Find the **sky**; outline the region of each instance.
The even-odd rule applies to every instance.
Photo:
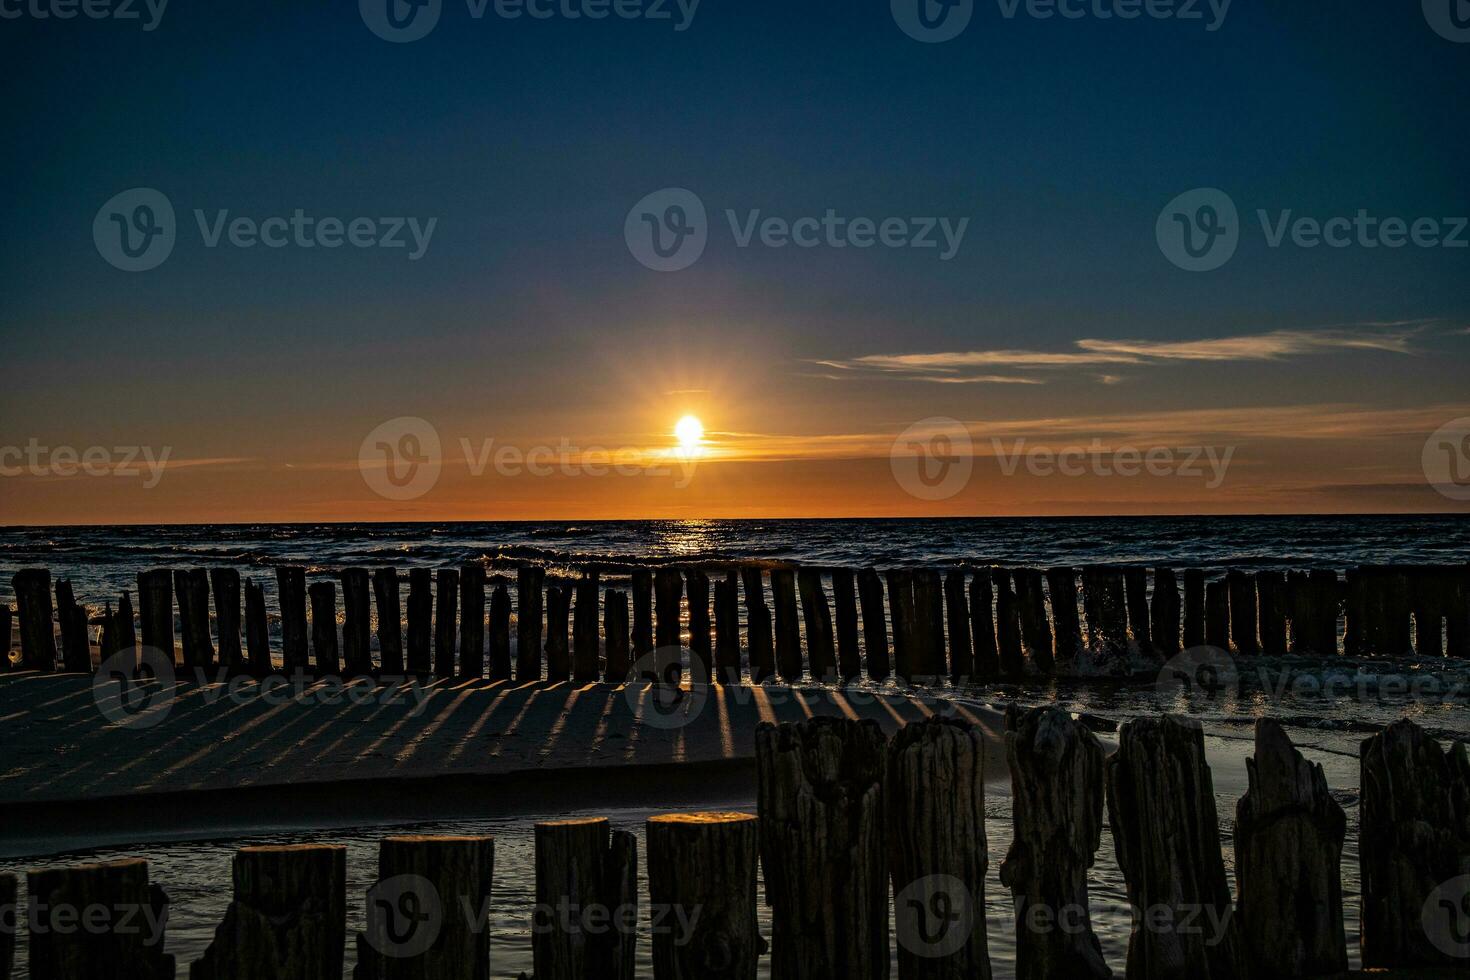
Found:
[[[219,3],[99,0],[73,18],[66,0],[0,0],[7,233],[0,250],[0,524],[804,516],[1411,512],[1470,510],[1470,132],[1465,111],[1470,42],[1441,5],[1107,0],[963,0],[953,10],[922,0],[486,0]],[[681,445],[673,428],[687,414],[700,419],[704,437]]]

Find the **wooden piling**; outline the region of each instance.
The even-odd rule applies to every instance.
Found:
[[[714,668],[711,639],[710,594],[710,583],[708,574],[704,570],[691,568],[686,571],[685,581],[690,639],[689,644],[692,677],[696,682],[709,683],[714,679]]]
[[[460,570],[460,634],[457,676],[464,679],[483,679],[485,667],[486,568],[481,562],[472,562],[463,565]]]
[[[839,677],[846,683],[860,678],[862,670],[862,660],[859,639],[858,615],[855,588],[855,574],[851,568],[836,568],[832,570],[838,669]]]
[[[19,908],[16,875],[8,873],[0,873],[0,980],[10,980],[15,958],[15,947],[18,930],[17,913]],[[8,655],[11,639],[7,632],[3,641],[5,657],[0,657],[0,661],[8,661]],[[9,627],[9,606],[4,606],[0,611],[0,618],[5,626]],[[8,669],[8,663],[0,662],[0,671]]]
[[[336,585],[330,581],[313,582],[308,588],[311,610],[311,639],[315,672],[320,676],[330,676],[339,675],[341,671],[338,642],[338,629],[336,619]]]
[[[1013,708],[1007,712],[1005,741],[1011,779],[1013,842],[1000,869],[1000,881],[1010,889],[1014,900],[1017,980],[1053,980],[1060,977],[1103,980],[1111,975],[1090,920],[1088,874],[1102,839],[1105,751],[1098,737],[1060,708],[1045,706],[1023,711]]]
[[[1128,947],[1127,976],[1139,980],[1176,980],[1182,976],[1205,980],[1234,980],[1245,975],[1236,924],[1231,917],[1231,896],[1222,858],[1213,784],[1205,753],[1202,727],[1197,720],[1168,715],[1158,718],[1140,718],[1123,724],[1118,749],[1106,762],[1107,808],[1118,863],[1123,873],[1130,907],[1147,911],[1146,918],[1136,919]]]
[[[13,666],[10,655],[12,647],[12,622],[13,612],[8,603],[0,603],[0,672],[8,672]]]
[[[174,571],[174,590],[178,600],[181,646],[184,666],[206,668],[212,666],[214,661],[214,651],[209,628],[209,583],[206,569],[197,568]]]
[[[1122,569],[1108,566],[1090,566],[1083,569],[1082,580],[1085,618],[1087,622],[1087,642],[1099,664],[1115,672],[1122,670],[1125,665],[1128,648],[1127,609]]]
[[[393,676],[402,675],[405,670],[401,604],[398,570],[394,565],[376,568],[373,572],[373,587],[377,613],[377,631],[380,668],[383,674]]]
[[[1047,614],[1042,571],[1031,568],[1017,568],[1013,572],[1023,647],[1034,669],[1044,677],[1055,673],[1054,643],[1052,630]]]
[[[440,567],[435,574],[435,637],[433,674],[437,677],[449,678],[454,676],[458,633],[457,616],[459,597],[459,570],[452,567]]]
[[[517,651],[515,677],[517,684],[541,680],[543,676],[542,661],[542,639],[544,570],[538,566],[520,566],[517,571],[516,609],[517,617]]]
[[[677,683],[682,673],[681,612],[681,601],[683,590],[682,574],[676,568],[658,568],[654,576],[656,618],[654,668],[655,679],[662,683],[672,684]]]
[[[667,930],[656,931],[652,940],[653,980],[754,980],[764,944],[757,926],[756,903],[757,818],[751,814],[702,812],[659,815],[648,819],[646,826],[649,901],[655,910],[675,910],[670,919],[687,919],[693,923],[687,935]],[[706,869],[718,869],[718,874],[709,874]]]
[[[996,622],[997,644],[1001,676],[1009,680],[1021,679],[1025,674],[1025,665],[1020,625],[1020,612],[1016,596],[1013,590],[1010,570],[994,567],[992,574],[996,596]]]
[[[761,862],[772,924],[771,973],[786,980],[881,980],[888,976],[888,866],[883,789],[886,764],[886,739],[877,723],[819,716],[796,725],[760,723],[755,734]]]
[[[899,980],[989,980],[991,974],[987,940],[984,884],[989,861],[985,827],[984,734],[972,724],[957,718],[936,716],[901,727],[889,745],[884,794],[886,799],[890,870],[895,904]]]
[[[342,569],[340,573],[344,613],[344,622],[342,628],[342,643],[345,677],[372,675],[371,634],[370,576],[367,569],[354,567]]]
[[[1346,829],[1345,813],[1330,793],[1322,766],[1307,762],[1277,722],[1262,718],[1255,723],[1255,757],[1247,759],[1248,789],[1236,808],[1235,848],[1239,919],[1244,951],[1250,956],[1254,975],[1262,977],[1306,977],[1342,974],[1348,967],[1343,911],[1340,863]]]
[[[377,881],[367,894],[367,931],[356,935],[357,962],[353,980],[489,980],[491,922],[484,915],[490,907],[494,866],[494,837],[485,836],[437,836],[405,835],[382,838],[379,845]]]
[[[747,641],[750,679],[753,684],[761,684],[775,675],[775,664],[772,615],[765,599],[762,572],[759,566],[748,565],[741,568],[741,575],[747,610]]]
[[[433,621],[434,602],[432,588],[432,571],[427,568],[411,568],[409,572],[409,594],[407,599],[406,660],[407,673],[423,676],[432,673],[431,640],[433,633]]]
[[[1408,583],[1408,607],[1413,620],[1414,654],[1420,660],[1440,659],[1444,654],[1443,636],[1445,615],[1448,610],[1448,595],[1445,586],[1449,584],[1444,567],[1428,566],[1415,566],[1402,569]]]
[[[593,571],[583,575],[575,585],[575,596],[573,646],[573,679],[580,682],[596,682],[602,677],[599,646],[600,612],[599,582],[597,573]]]
[[[814,680],[825,683],[835,682],[837,675],[835,641],[831,611],[818,569],[803,567],[797,571],[800,601],[805,628],[807,656],[811,676]]]
[[[1205,577],[1202,569],[1188,568],[1183,572],[1184,594],[1183,644],[1185,649],[1192,649],[1205,645]]]
[[[1260,651],[1258,636],[1258,604],[1254,578],[1239,569],[1229,569],[1226,575],[1226,584],[1228,595],[1231,641],[1237,653],[1246,656],[1257,655]]]
[[[992,569],[987,566],[975,570],[971,579],[969,601],[971,621],[972,648],[974,660],[973,676],[976,681],[985,682],[997,679],[1000,674],[1000,662],[998,652],[994,610],[994,581]]]
[[[800,628],[794,568],[771,568],[770,576],[774,607],[776,660],[779,676],[788,682],[800,680],[803,674],[803,663],[801,651]]]
[[[715,679],[722,684],[740,684],[742,673],[739,616],[739,580],[737,571],[732,570],[726,573],[725,578],[714,582],[715,628]]]
[[[568,680],[571,676],[571,665],[569,635],[569,624],[572,588],[570,581],[554,575],[548,579],[545,595],[546,601],[546,634],[545,647],[547,680],[554,682]]]
[[[1140,653],[1146,656],[1152,656],[1154,651],[1148,599],[1147,568],[1130,566],[1123,569],[1125,596],[1125,602],[1130,630],[1134,641]]]
[[[209,570],[210,584],[214,599],[216,630],[218,641],[218,657],[220,665],[228,671],[237,671],[245,664],[241,643],[241,583],[239,570],[227,567],[216,567]]]
[[[863,642],[868,678],[877,681],[885,680],[891,672],[887,625],[884,613],[884,600],[882,580],[875,569],[865,568],[858,571],[857,580],[861,609]]]
[[[950,646],[951,683],[958,685],[970,683],[974,675],[974,664],[969,605],[966,590],[966,572],[962,569],[952,569],[947,573],[944,583],[944,590]]]
[[[138,573],[140,631],[143,648],[159,651],[166,663],[177,663],[173,607],[173,575],[168,569],[155,569]],[[20,604],[23,653],[25,638],[25,606]],[[49,596],[46,610],[49,621]],[[21,598],[18,587],[16,597]]]
[[[915,648],[913,658],[916,680],[921,679],[925,683],[941,683],[948,672],[948,661],[946,649],[944,592],[942,578],[937,569],[920,569],[913,572],[914,622]]]
[[[653,572],[647,568],[634,568],[631,574],[631,585],[633,616],[632,625],[632,652],[635,660],[653,652],[655,648],[654,637],[653,596]]]
[[[112,656],[119,652],[116,618],[109,600],[106,604],[104,611],[100,618],[102,628],[99,644],[99,653],[98,670],[102,670]],[[129,674],[137,667],[134,663],[127,667]],[[7,650],[6,664],[0,667],[0,671],[8,667],[8,652]],[[3,617],[8,623],[8,606]]]
[[[1286,580],[1282,572],[1274,570],[1263,570],[1256,573],[1255,584],[1259,602],[1259,629],[1262,652],[1269,656],[1281,656],[1287,654],[1287,603]]]
[[[1055,632],[1054,643],[1055,662],[1058,670],[1064,674],[1072,672],[1079,654],[1083,648],[1082,630],[1078,607],[1078,597],[1076,573],[1070,566],[1049,567],[1045,573],[1046,586],[1049,594]]]
[[[250,672],[258,678],[270,674],[273,668],[271,656],[268,621],[264,590],[252,579],[247,579],[244,584],[245,622],[246,643]]]
[[[206,951],[190,968],[189,980],[341,980],[346,938],[345,848],[338,845],[298,845],[247,847],[237,850],[233,864],[233,898]]]
[[[492,681],[510,681],[513,675],[511,653],[511,602],[507,577],[495,576],[490,583],[492,590],[490,604],[488,636],[489,646],[489,676]]]
[[[1208,581],[1205,588],[1205,644],[1227,652],[1230,648],[1229,600],[1228,587],[1224,579]]]
[[[149,882],[148,863],[140,858],[31,871],[27,873],[28,929],[28,967],[31,980],[173,980],[176,968],[174,957],[165,952],[168,899],[162,888]]]
[[[1346,577],[1347,612],[1345,650],[1349,655],[1402,657],[1412,654],[1408,587],[1406,578],[1402,571],[1391,566],[1365,565],[1347,570]]]
[[[634,835],[624,831],[612,832],[605,817],[540,822],[535,825],[535,882],[536,916],[532,939],[535,980],[582,980],[592,977],[614,980],[633,980],[637,917],[637,844]]]
[[[605,678],[608,683],[621,684],[627,680],[631,670],[629,609],[627,591],[608,589],[605,596],[604,609],[604,624],[606,659],[606,671]]]
[[[1289,651],[1293,654],[1311,654],[1329,656],[1338,652],[1337,628],[1341,591],[1336,571],[1318,569],[1309,571],[1293,571],[1289,573],[1287,583],[1288,596],[1287,601],[1290,630]]]
[[[89,630],[84,609],[76,602],[70,581],[65,578],[58,578],[55,585],[57,620],[62,641],[62,662],[63,670],[74,673],[89,673],[91,669]]]
[[[1154,587],[1150,610],[1150,637],[1159,655],[1167,660],[1180,652],[1181,606],[1177,578],[1174,569],[1160,566],[1154,569]]]
[[[904,569],[893,569],[885,573],[893,637],[894,671],[904,682],[911,682],[915,676],[916,666],[914,662],[915,642],[915,608],[912,573]]]
[[[276,569],[282,641],[283,669],[289,674],[297,670],[305,670],[308,665],[307,596],[305,569],[300,566],[283,566]],[[148,641],[146,624],[144,631],[144,646],[153,646]],[[172,645],[170,628],[170,651]]]
[[[1447,656],[1459,659],[1470,659],[1470,563],[1448,570],[1444,584],[1444,607],[1446,619],[1445,637],[1446,643],[1445,652]]]

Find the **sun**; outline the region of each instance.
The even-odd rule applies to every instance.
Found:
[[[695,415],[686,415],[679,419],[674,428],[674,435],[678,440],[682,449],[688,452],[698,449],[703,440],[705,430],[700,420]]]

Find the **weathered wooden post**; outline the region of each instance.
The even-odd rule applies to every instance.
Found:
[[[1207,582],[1205,592],[1205,641],[1207,645],[1228,651],[1230,647],[1230,633],[1228,587],[1225,580],[1219,579]]]
[[[819,716],[796,725],[761,723],[755,733],[760,844],[766,899],[772,911],[772,976],[794,980],[879,980],[888,976],[888,866],[884,800],[886,741],[878,723]]]
[[[612,832],[605,818],[584,818],[535,823],[535,886],[536,908],[532,942],[535,980],[583,980],[588,977],[633,980],[638,909],[636,837],[625,831]]]
[[[1127,977],[1143,980],[1189,977],[1201,980],[1236,980],[1244,975],[1236,924],[1231,917],[1231,897],[1222,859],[1213,785],[1205,754],[1202,727],[1197,720],[1168,715],[1157,718],[1140,718],[1123,724],[1118,751],[1108,758],[1105,766],[1109,820],[1119,866],[1123,870],[1130,907],[1147,911],[1134,925],[1128,949]]]
[[[1134,640],[1140,652],[1150,656],[1154,651],[1148,601],[1147,568],[1131,566],[1123,569],[1125,596],[1127,615]]]
[[[683,591],[683,581],[679,570],[674,568],[660,568],[655,572],[656,642],[654,661],[655,679],[663,683],[677,683],[682,673],[681,652],[681,599]]]
[[[759,566],[748,565],[741,568],[741,575],[747,610],[747,637],[750,677],[753,684],[763,683],[774,675],[775,669],[772,614],[765,600],[762,572]]]
[[[408,673],[424,676],[432,673],[431,639],[433,632],[433,621],[434,601],[432,587],[432,571],[427,568],[411,568],[409,572],[409,593],[407,601],[406,658],[406,669]]]
[[[1154,588],[1150,612],[1151,639],[1160,656],[1167,660],[1180,652],[1181,605],[1176,574],[1172,568],[1160,566],[1154,570]]]
[[[954,718],[934,717],[902,727],[888,747],[885,790],[891,877],[895,900],[899,979],[986,980],[991,977],[986,928],[984,886],[989,860],[984,808],[984,734],[971,723]]]
[[[1409,610],[1413,620],[1414,652],[1419,659],[1438,659],[1444,655],[1443,628],[1449,594],[1445,587],[1450,584],[1443,567],[1432,566],[1406,566],[1400,569],[1407,581]]]
[[[771,569],[770,576],[774,610],[776,661],[780,678],[789,682],[802,679],[803,663],[800,644],[800,629],[794,569],[787,567]]]
[[[739,581],[737,572],[731,569],[723,579],[714,582],[715,623],[715,653],[716,679],[722,684],[740,684],[742,674],[739,617]]]
[[[149,883],[148,862],[139,858],[33,871],[27,873],[29,928],[28,970],[32,980],[135,980],[172,980],[176,969],[174,957],[165,952],[168,899],[161,887]]]
[[[1347,570],[1347,652],[1352,655],[1405,656],[1412,654],[1408,590],[1406,577],[1394,566],[1366,565]]]
[[[457,676],[466,679],[479,679],[484,676],[485,658],[485,627],[486,605],[485,587],[487,575],[485,566],[479,562],[469,562],[460,568],[460,595],[459,654]]]
[[[1022,712],[1013,708],[1006,713],[1006,743],[1012,787],[1013,842],[1000,869],[1000,879],[1012,892],[1015,907],[1017,980],[1052,980],[1060,977],[1101,980],[1111,976],[1091,924],[1087,875],[1100,845],[1103,816],[1105,750],[1096,736],[1062,709],[1047,705]]]
[[[1101,663],[1115,670],[1122,668],[1128,649],[1127,610],[1123,575],[1120,569],[1107,566],[1091,566],[1084,568],[1082,577],[1085,615],[1087,620],[1088,644]]]
[[[568,680],[571,675],[571,666],[569,636],[569,623],[572,587],[569,581],[554,575],[548,581],[545,594],[547,623],[545,647],[547,680],[554,682]]]
[[[173,574],[165,568],[139,572],[138,579],[142,644],[146,648],[158,650],[169,663],[177,663],[173,608]],[[26,637],[26,606],[17,585],[17,594],[22,634],[22,666],[30,666],[25,655]],[[47,595],[45,614],[47,618],[46,635],[50,644],[51,629],[49,624],[50,601]],[[53,669],[54,644],[48,662],[47,670]]]
[[[346,936],[345,847],[336,845],[249,846],[236,851],[233,864],[233,898],[204,955],[190,966],[190,980],[341,980]]]
[[[1262,718],[1255,725],[1255,757],[1247,759],[1249,788],[1236,808],[1235,847],[1241,937],[1255,975],[1263,977],[1306,977],[1342,974],[1348,967],[1343,912],[1340,864],[1346,825],[1345,813],[1330,794],[1322,766],[1309,763],[1294,747],[1279,723]]]
[[[1281,656],[1287,654],[1287,619],[1286,580],[1282,572],[1274,570],[1262,570],[1255,574],[1255,585],[1259,601],[1259,629],[1262,652],[1269,656]]]
[[[1055,673],[1055,664],[1052,629],[1048,619],[1041,571],[1033,568],[1017,568],[1013,573],[1023,646],[1031,662],[1038,672],[1044,676]]]
[[[596,682],[602,677],[599,643],[600,616],[599,580],[596,572],[592,571],[582,576],[576,583],[573,617],[573,679],[579,682]]]
[[[239,572],[236,568],[216,567],[209,570],[210,585],[214,598],[219,664],[230,672],[239,670],[243,665],[243,653],[241,643],[241,597]]]
[[[276,569],[282,641],[283,669],[287,674],[308,668],[307,591],[304,566],[283,566]],[[148,641],[146,621],[146,600],[144,600],[145,621],[143,642],[145,646],[154,646]],[[172,643],[170,624],[169,647],[164,649],[171,651]]]
[[[1081,623],[1078,608],[1078,599],[1076,573],[1069,565],[1046,568],[1045,579],[1050,601],[1055,632],[1054,647],[1057,668],[1064,674],[1072,671],[1083,646]]]
[[[495,576],[491,581],[492,590],[490,602],[489,625],[489,678],[494,681],[509,681],[513,677],[510,635],[511,602],[507,577]]]
[[[434,675],[441,678],[454,677],[458,633],[457,616],[459,597],[459,570],[452,567],[440,567],[435,574],[435,620]]]
[[[865,568],[858,571],[857,581],[861,608],[863,641],[867,664],[867,672],[870,679],[880,681],[886,679],[891,673],[887,626],[884,610],[884,599],[882,581],[876,570],[871,568]]]
[[[250,673],[258,677],[271,673],[272,667],[268,621],[264,590],[252,579],[247,579],[244,584],[245,620],[246,642]]]
[[[1470,765],[1465,742],[1458,742],[1448,754],[1420,726],[1406,719],[1394,723],[1361,744],[1360,861],[1362,896],[1362,959],[1366,968],[1390,968],[1450,964],[1456,961],[1444,940],[1466,941],[1464,936],[1430,936],[1425,929],[1429,914],[1447,911],[1457,926],[1464,908],[1425,909],[1438,887],[1466,873],[1470,860],[1470,818],[1465,807],[1470,800]],[[1448,898],[1451,906],[1464,898],[1464,891]]]
[[[1447,656],[1459,659],[1470,659],[1470,563],[1456,568],[1446,573],[1448,580],[1445,584],[1446,645],[1445,650]]]
[[[392,565],[373,569],[373,588],[377,611],[377,632],[379,651],[379,665],[383,674],[394,676],[403,674],[405,670],[401,603],[398,569]]]
[[[62,666],[65,671],[75,673],[89,673],[91,669],[89,631],[84,609],[76,603],[70,580],[60,577],[55,585],[57,619],[62,641]]]
[[[371,652],[371,628],[370,577],[367,569],[354,567],[342,569],[340,575],[342,589],[344,616],[342,631],[342,645],[344,660],[344,677],[370,675],[373,671]]]
[[[98,665],[99,671],[112,655],[119,651],[118,641],[116,632],[117,628],[116,618],[109,601],[105,605],[104,613],[99,617],[102,628],[99,644],[99,656]],[[135,664],[129,666],[129,670],[135,669]],[[8,666],[8,650],[5,658]],[[0,666],[0,671],[6,668]]]
[[[330,581],[313,582],[308,588],[311,610],[311,634],[314,666],[318,676],[331,676],[340,674],[341,667],[338,644],[338,631],[336,619],[336,585]]]
[[[916,646],[915,637],[915,605],[912,573],[904,569],[891,569],[886,574],[886,580],[893,637],[894,671],[904,682],[911,682],[916,672],[914,656]]]
[[[1309,571],[1290,571],[1287,582],[1290,629],[1289,651],[1293,654],[1334,655],[1337,651],[1337,626],[1339,603],[1339,584],[1335,571],[1318,569]]]
[[[704,570],[691,568],[686,571],[686,593],[690,638],[689,644],[692,675],[695,680],[705,683],[711,682],[714,677],[711,637],[710,598],[710,584],[708,575]]]
[[[975,672],[969,606],[966,591],[966,573],[963,568],[949,570],[944,581],[944,589],[950,647],[951,682],[956,685],[968,684],[973,680]]]
[[[757,818],[751,814],[702,812],[653,816],[646,822],[649,901],[666,922],[688,920],[693,923],[687,935],[678,934],[670,927],[655,932],[652,941],[653,977],[658,980],[754,980],[763,944],[757,927],[756,904]]]
[[[174,571],[174,590],[178,598],[178,605],[183,662],[185,666],[208,667],[214,663],[214,651],[209,628],[209,584],[206,570],[198,568]]]
[[[1247,657],[1260,653],[1258,638],[1258,606],[1254,579],[1243,571],[1231,568],[1226,574],[1226,586],[1228,594],[1229,616],[1232,642],[1237,652]]]
[[[635,660],[653,652],[655,648],[654,640],[653,591],[653,576],[650,568],[634,568],[631,573],[631,586],[633,615],[632,626],[632,652]]]
[[[1202,569],[1188,568],[1183,572],[1184,591],[1183,648],[1190,649],[1205,645],[1205,577]]]
[[[845,683],[858,679],[862,672],[862,661],[859,638],[858,614],[855,587],[855,574],[851,568],[834,568],[832,572],[837,650],[838,674]]]
[[[520,566],[517,571],[516,611],[517,615],[517,652],[515,678],[517,683],[537,681],[543,679],[542,660],[542,639],[544,570],[538,566]]]
[[[918,683],[940,683],[947,672],[947,660],[945,652],[943,586],[938,572],[930,569],[916,569],[910,575],[912,598],[910,665],[912,679]]]
[[[998,567],[991,570],[996,596],[997,642],[1001,675],[1008,679],[1016,679],[1025,676],[1025,665],[1020,627],[1020,614],[1016,596],[1012,588],[1010,570]]]
[[[12,647],[12,609],[8,603],[0,603],[0,672],[5,672],[12,669],[10,654]]]
[[[494,838],[486,836],[432,836],[408,835],[384,837],[380,843],[377,880],[367,893],[367,930],[356,936],[357,962],[353,980],[489,980],[490,924],[488,917],[494,866]]]
[[[836,680],[837,674],[834,636],[831,610],[822,584],[820,570],[804,567],[797,570],[797,579],[800,592],[800,600],[806,635],[807,657],[812,678],[820,682],[830,683]]]
[[[626,681],[631,671],[629,608],[627,592],[609,589],[605,593],[604,612],[604,625],[606,660],[606,682],[620,684]]]
[[[996,680],[1000,675],[1000,669],[995,622],[993,573],[989,567],[981,567],[975,571],[971,579],[969,601],[971,620],[971,630],[974,665],[973,678],[981,682]]]

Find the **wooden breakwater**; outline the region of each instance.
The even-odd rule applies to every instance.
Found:
[[[90,621],[70,582],[43,569],[22,569],[12,577],[17,609],[0,605],[0,635],[9,649],[12,614],[18,623],[21,669],[82,672],[140,643],[186,669],[217,667],[260,674],[278,669],[347,676],[408,673],[510,681],[624,681],[632,671],[661,680],[675,680],[687,666],[693,679],[724,682],[886,680],[969,683],[1078,674],[1128,674],[1205,643],[1244,657],[1263,655],[1470,657],[1470,566],[1360,566],[1346,570],[1218,570],[1096,566],[1039,569],[985,565],[888,570],[745,565],[635,569],[625,587],[603,589],[601,569],[589,567],[577,578],[549,576],[540,567],[522,566],[513,580],[472,563],[439,569],[351,568],[309,578],[299,565],[276,568],[274,596],[279,638],[273,651],[265,584],[244,580],[236,568],[157,569],[138,574],[136,625],[132,595],[125,591]]]
[[[874,722],[821,718],[757,731],[757,813],[668,813],[647,820],[643,856],[635,836],[598,817],[535,824],[534,905],[510,920],[527,924],[536,980],[633,979],[642,922],[648,928],[654,980],[754,979],[765,956],[776,980],[887,979],[895,952],[900,980],[991,977],[985,904],[988,867],[983,733],[963,719],[932,716],[887,738]],[[1201,726],[1174,715],[1126,722],[1113,754],[1073,716],[1051,706],[1008,713],[1006,743],[1012,790],[1013,841],[998,870],[1014,927],[1018,979],[1110,977],[1093,922],[1088,878],[1106,827],[1112,838],[1133,922],[1123,975],[1132,980],[1339,977],[1348,967],[1341,864],[1347,822],[1323,775],[1270,719],[1259,720],[1247,791],[1236,805],[1233,896]],[[410,835],[382,839],[376,880],[361,898],[347,895],[342,845],[246,846],[234,855],[232,900],[203,955],[188,966],[190,978],[340,979],[348,941],[355,942],[357,980],[485,980],[490,974],[489,928],[496,855],[492,837]],[[1362,742],[1361,754],[1361,881],[1362,959],[1371,968],[1464,967],[1470,956],[1462,903],[1470,893],[1470,762],[1464,741],[1445,751],[1412,722],[1403,720]],[[26,878],[32,980],[174,976],[164,933],[169,897],[142,860],[31,871]],[[15,935],[0,936],[0,980],[8,980]],[[349,938],[346,910],[361,900],[366,930]],[[756,927],[760,883],[771,920],[769,940]],[[0,874],[0,898],[14,898],[19,882]],[[60,916],[89,928],[51,929]]]

